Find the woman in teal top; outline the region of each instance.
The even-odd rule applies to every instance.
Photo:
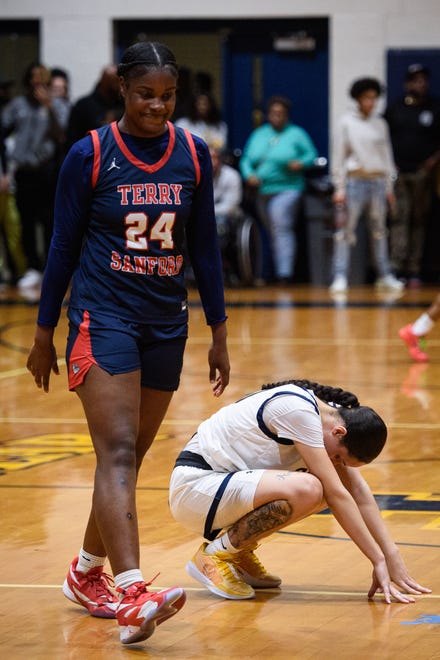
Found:
[[[248,185],[257,191],[257,209],[269,233],[270,239],[274,274],[277,280],[283,282],[290,282],[293,276],[296,252],[295,226],[301,197],[305,185],[304,170],[313,165],[317,152],[310,137],[305,130],[289,122],[290,101],[284,97],[274,96],[269,99],[267,106],[267,122],[253,131],[247,141],[239,165],[242,176]]]

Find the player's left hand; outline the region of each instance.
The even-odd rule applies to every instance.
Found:
[[[50,376],[52,372],[59,376],[59,371],[56,350],[53,341],[54,328],[48,327],[37,326],[33,345],[30,350],[26,365],[33,377],[38,388],[42,388],[45,392],[49,392],[49,386]]]
[[[415,602],[413,597],[399,591],[390,580],[386,567],[382,567],[382,570],[376,566],[373,571],[371,587],[368,592],[368,598],[372,599],[376,592],[383,593],[384,597],[386,603],[390,604],[393,599],[402,603],[410,603]]]
[[[45,392],[49,392],[49,383],[51,372],[59,376],[59,371],[55,346],[53,344],[44,348],[38,345],[34,344],[31,349],[28,357],[26,366],[33,376],[36,384],[38,388],[42,388]]]
[[[210,348],[208,356],[209,370],[209,379],[212,386],[214,396],[219,397],[223,392],[229,383],[230,369],[229,357],[226,345],[222,347],[214,343],[213,343]]]
[[[214,396],[219,397],[229,383],[230,367],[227,345],[227,338],[226,321],[211,325],[212,339],[212,343],[210,347],[208,355],[209,371],[209,379],[213,390]]]
[[[396,551],[386,557],[387,566],[392,581],[407,593],[418,594],[431,593],[431,589],[422,586],[415,581],[409,574],[406,565],[397,549]]]

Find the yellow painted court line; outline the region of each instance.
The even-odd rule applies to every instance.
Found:
[[[25,374],[29,374],[29,371],[25,368],[19,368],[21,369],[17,369],[1,372],[0,375],[0,380],[11,378],[18,376],[24,375]]]
[[[22,417],[18,418],[10,417],[0,417],[0,423],[12,423],[17,424],[21,423],[44,424],[63,424],[67,423],[74,424],[85,424],[86,422],[85,418],[81,419],[82,418],[38,418]]]
[[[306,590],[282,588],[281,590],[277,589],[264,589],[264,593],[279,593],[304,595],[329,596],[366,597],[366,592],[355,592],[335,590]],[[62,589],[62,584],[55,585],[27,584],[12,584],[0,583],[0,588],[33,589]],[[208,592],[204,587],[184,587],[185,591],[192,592]],[[419,598],[427,598],[436,600],[440,599],[440,595],[436,594],[424,594]],[[153,591],[159,591],[166,588],[165,586],[157,586]],[[376,596],[381,597],[381,593]]]
[[[11,423],[18,424],[22,423],[43,424],[86,424],[86,418],[47,418],[43,417],[39,418],[25,417],[0,417],[0,423]],[[200,423],[200,419],[167,419],[162,422],[162,425],[185,425],[198,426]]]
[[[356,347],[367,346],[371,347],[382,346],[402,346],[402,341],[399,339],[388,339],[379,338],[375,339],[361,338],[357,339],[355,338],[313,337],[277,337],[276,345],[295,346],[311,346],[316,348],[317,344],[320,346],[349,346]],[[272,345],[273,341],[271,338],[248,337],[230,337],[228,334],[228,345]],[[205,344],[210,340],[206,337],[199,337],[189,336],[188,344]],[[433,340],[429,342],[430,347],[439,346],[440,340]]]
[[[11,423],[18,424],[22,423],[43,424],[63,424],[67,423],[76,424],[85,424],[86,422],[85,418],[51,418],[41,417],[37,418],[29,417],[0,417],[0,423]],[[440,423],[436,424],[428,423],[404,423],[390,422],[387,426],[391,429],[414,429],[437,430],[440,428]],[[166,419],[162,421],[162,425],[185,425],[198,426],[200,422],[200,419]]]
[[[338,339],[331,337],[278,337],[274,338],[270,337],[230,337],[228,334],[228,345],[233,346],[310,346],[313,348],[327,346],[335,346],[340,347],[349,346],[354,348],[369,347],[399,346],[402,347],[402,341],[399,339],[360,339],[345,337]],[[190,337],[187,343],[194,344],[206,344],[210,340],[206,337]],[[440,346],[440,340],[433,340],[429,342],[430,349],[436,346]]]
[[[0,372],[0,380],[11,378],[18,376],[21,376],[26,374],[30,376],[30,374],[27,368],[25,367],[21,367],[23,368],[19,368],[2,372]],[[65,363],[66,364],[64,359],[58,359],[58,366],[65,366]]]

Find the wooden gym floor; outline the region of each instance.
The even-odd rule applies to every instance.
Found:
[[[396,332],[429,305],[437,290],[427,287],[392,300],[380,296],[370,287],[351,289],[346,300],[332,300],[325,288],[302,287],[227,290],[231,382],[220,401],[213,398],[208,382],[207,351],[210,336],[195,292],[191,292],[190,333],[181,385],[142,469],[138,490],[142,567],[146,579],[159,573],[154,589],[179,584],[188,591],[186,606],[141,646],[121,647],[116,622],[93,618],[64,598],[60,588],[69,564],[80,548],[92,491],[94,455],[79,401],[67,389],[63,358],[66,333],[65,311],[55,336],[62,374],[53,378],[49,396],[38,390],[24,367],[36,317],[36,301],[9,290],[0,294],[0,649],[4,660],[84,660],[136,658],[172,659],[255,658],[337,659],[440,659],[440,326],[431,331],[428,342],[429,364],[413,364]],[[256,600],[237,602],[218,599],[192,580],[184,569],[201,540],[173,521],[167,506],[168,481],[175,457],[202,419],[221,406],[259,388],[265,382],[302,376],[351,390],[383,416],[389,426],[389,441],[379,459],[362,469],[413,577],[434,590],[431,595],[417,598],[415,604],[386,606],[379,595],[370,603],[365,596],[370,585],[370,565],[330,515],[316,515],[269,538],[258,551],[267,568],[283,577],[282,589],[257,592]]]

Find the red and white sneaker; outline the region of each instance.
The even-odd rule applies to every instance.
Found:
[[[76,570],[78,559],[77,556],[72,562],[67,576],[63,585],[63,592],[66,597],[73,602],[83,606],[89,611],[92,616],[103,618],[116,618],[116,609],[119,603],[119,599],[111,589],[113,582],[112,577],[103,572],[102,567],[96,567],[85,573]]]
[[[409,353],[412,359],[417,362],[428,362],[429,358],[428,354],[423,350],[424,346],[425,338],[415,335],[412,330],[412,324],[408,324],[399,330],[399,335],[402,340],[406,343],[408,347]]]
[[[179,587],[174,587],[155,592],[147,591],[147,582],[138,582],[125,589],[117,588],[117,592],[123,594],[116,611],[116,615],[119,625],[121,644],[128,644],[136,643],[148,639],[154,632],[156,627],[175,614],[183,607],[186,599],[185,591]]]

